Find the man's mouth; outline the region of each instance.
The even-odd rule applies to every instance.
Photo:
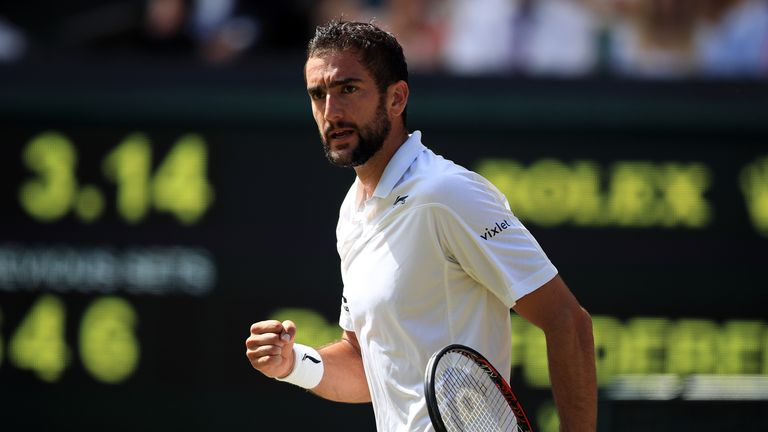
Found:
[[[352,135],[355,131],[352,129],[334,129],[328,133],[328,138],[331,140],[340,140]]]

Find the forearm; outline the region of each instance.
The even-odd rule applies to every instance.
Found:
[[[322,381],[310,391],[322,397],[334,401],[352,403],[363,403],[371,401],[370,395],[365,375],[361,356],[356,346],[347,338],[327,346],[319,350],[324,364],[324,371]]]
[[[563,327],[547,333],[547,346],[551,386],[560,419],[561,431],[594,431],[596,427],[597,399],[597,391],[593,337],[591,320],[585,310],[582,314],[577,312]]]

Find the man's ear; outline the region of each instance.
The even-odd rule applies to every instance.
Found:
[[[391,117],[395,117],[400,116],[404,112],[408,102],[409,92],[408,84],[402,80],[390,85],[387,91],[388,95],[388,110]]]

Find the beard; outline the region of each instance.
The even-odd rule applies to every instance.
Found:
[[[389,134],[391,127],[391,123],[387,115],[385,97],[381,96],[374,119],[370,122],[360,127],[354,123],[348,122],[338,122],[329,126],[325,132],[320,134],[325,156],[331,164],[341,167],[355,167],[365,163],[382,148],[385,140]],[[358,137],[357,145],[354,149],[349,157],[335,156],[332,154],[328,140],[328,132],[334,128],[349,128],[354,130]]]

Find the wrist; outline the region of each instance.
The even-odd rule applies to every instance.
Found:
[[[294,344],[293,349],[294,354],[293,367],[290,373],[284,377],[275,379],[279,381],[287,382],[307,389],[311,389],[317,386],[322,379],[324,372],[324,364],[320,355],[314,348],[300,344]]]

